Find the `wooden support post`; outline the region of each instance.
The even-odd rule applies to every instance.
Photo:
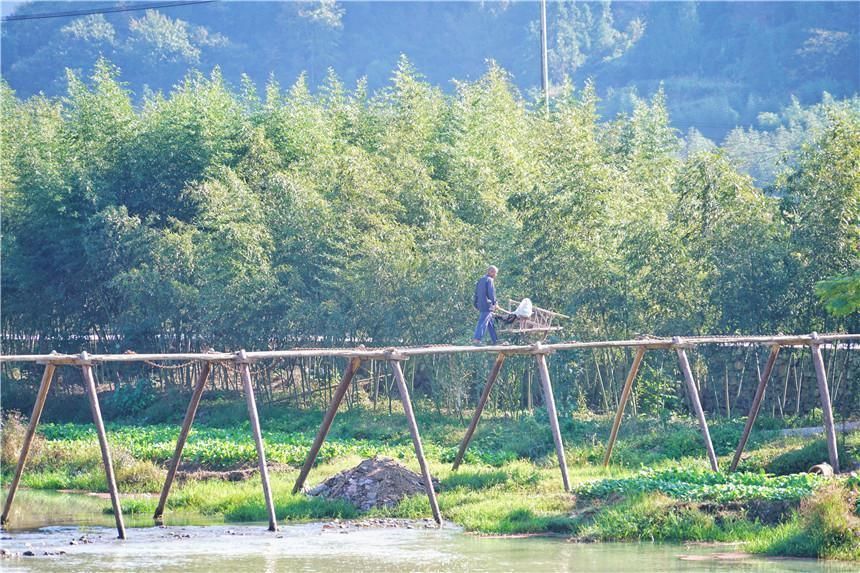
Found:
[[[166,478],[153,519],[159,522],[162,518],[168,495],[177,471],[183,450],[193,422],[210,372],[211,364],[208,360],[201,364],[200,372],[189,403],[177,442],[173,456],[169,464]]]
[[[705,445],[712,470],[718,472],[719,468],[699,396],[684,347],[677,347],[680,342],[680,338],[676,337],[672,340],[676,347],[676,351],[679,358],[680,367],[685,379],[688,394],[699,423]]]
[[[607,467],[611,456],[620,426],[626,405],[632,390],[632,386],[647,347],[642,346],[638,348],[632,365],[624,385],[613,424],[602,466]]]
[[[776,344],[771,347],[771,352],[760,380],[752,403],[750,409],[744,429],[730,466],[730,471],[734,472],[736,469],[760,409],[761,404],[769,378],[773,370],[775,363],[780,351],[780,345]]]
[[[545,354],[539,352],[535,357],[541,381],[544,399],[546,406],[551,429],[556,449],[563,481],[564,490],[570,492],[570,486],[563,444],[558,421],[557,412],[547,366]]]
[[[113,467],[102,416],[98,400],[91,364],[87,353],[83,352],[80,356],[84,382],[86,387],[93,418],[96,427],[104,465],[107,484],[109,491],[119,539],[126,539],[122,512]]]
[[[812,335],[813,341],[810,345],[811,354],[816,373],[821,404],[830,464],[837,475],[840,471],[838,453],[832,407],[826,376],[826,372],[820,348],[820,342],[816,342],[819,337],[817,333],[813,332]]]
[[[258,455],[259,468],[263,491],[268,514],[269,522],[268,530],[273,532],[278,530],[273,500],[269,480],[268,472],[257,407],[246,354],[244,350],[240,350],[237,361],[244,386],[252,431]]]
[[[398,359],[390,359],[389,363],[393,372],[398,388],[405,414],[409,425],[414,447],[415,449],[434,519],[436,523],[441,525],[442,519],[428,466],[424,454],[417,423],[411,403],[410,397],[404,376]]]
[[[34,435],[42,413],[55,370],[55,364],[47,362],[40,386],[20,452],[15,473],[10,486],[0,520],[0,524],[6,525],[18,486],[21,479]]]
[[[499,353],[493,365],[469,426],[461,443],[460,447],[453,464],[452,470],[456,471],[461,463],[469,442],[474,433],[492,388],[506,358],[505,353]]]
[[[361,363],[361,358],[352,358],[343,374],[342,379],[334,393],[328,409],[325,414],[324,418],[291,493],[295,494],[301,490],[309,473],[315,462],[319,451],[324,442],[341,403],[349,388],[351,382]]]

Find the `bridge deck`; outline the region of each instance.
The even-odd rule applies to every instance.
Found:
[[[407,358],[411,356],[439,355],[473,353],[546,354],[566,350],[600,348],[627,348],[666,349],[689,348],[707,344],[724,345],[764,345],[795,346],[821,345],[860,340],[860,334],[813,334],[808,335],[736,336],[647,337],[626,340],[602,341],[572,341],[544,344],[515,345],[501,344],[481,346],[469,345],[438,344],[411,346],[364,347],[344,348],[299,348],[279,350],[245,352],[244,360],[251,361],[280,358],[325,357],[337,357],[386,360]],[[50,362],[56,364],[80,364],[84,361],[93,362],[132,362],[149,360],[172,361],[196,360],[217,362],[238,360],[239,352],[171,353],[153,353],[139,354],[131,352],[121,354],[81,354],[0,355],[0,362]]]

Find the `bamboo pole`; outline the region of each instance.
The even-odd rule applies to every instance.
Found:
[[[126,538],[121,506],[104,425],[99,403],[91,365],[88,361],[88,356],[86,352],[82,352],[80,358],[82,370],[94,422],[96,427],[105,470],[107,484],[109,491],[119,539]]]
[[[780,351],[780,344],[773,345],[764,371],[761,375],[759,382],[745,425],[744,429],[732,461],[729,470],[733,473],[736,469],[760,409],[761,404],[769,378],[774,368],[775,363]]]
[[[357,357],[367,360],[388,360],[393,350],[398,356],[442,355],[476,353],[534,354],[536,345],[499,345],[477,346],[431,345],[400,348],[314,348],[249,352],[244,353],[247,361],[278,358],[323,357]],[[706,344],[735,344],[795,346],[812,344],[813,340],[810,335],[774,336],[705,336],[684,338],[684,345],[688,347]],[[89,356],[90,362],[134,362],[147,360],[180,361],[196,360],[205,361],[216,361],[235,360],[238,356],[233,353],[208,352],[203,353],[147,354],[106,354]],[[673,340],[664,338],[584,342],[565,342],[542,345],[542,349],[555,351],[594,348],[632,348],[645,347],[649,349],[670,349],[675,347]],[[80,361],[77,355],[52,354],[30,355],[0,355],[0,362],[47,362],[78,365]],[[860,334],[821,335],[815,340],[815,344],[837,343],[843,341],[860,340]]]
[[[680,367],[684,376],[689,397],[693,408],[698,419],[703,438],[712,470],[718,473],[719,469],[717,459],[713,447],[704,413],[701,404],[697,388],[691,371],[689,362],[684,348],[679,346],[676,350],[679,359]],[[675,340],[676,346],[681,344],[680,339],[676,337]]]
[[[453,464],[452,471],[456,471],[461,463],[469,442],[476,429],[478,423],[492,388],[503,365],[506,358],[505,353],[499,353],[492,367],[469,426],[461,443],[460,447]]]
[[[537,365],[541,380],[542,388],[550,425],[556,449],[563,481],[564,490],[570,492],[570,486],[563,444],[559,426],[556,407],[547,366],[545,353],[540,353],[535,355]]]
[[[813,363],[815,368],[823,415],[824,428],[826,433],[826,438],[830,464],[837,475],[840,471],[838,453],[832,408],[826,376],[826,373],[820,347],[818,344],[811,344],[810,347]],[[817,334],[813,333],[813,339],[817,339]]]
[[[55,367],[52,363],[47,362],[25,436],[22,445],[15,473],[8,492],[0,523],[5,526],[8,522],[8,518],[20,480],[22,476],[31,445],[42,413],[53,378]]]
[[[622,392],[613,424],[602,466],[607,467],[611,456],[620,426],[625,408],[631,392],[634,380],[636,376],[645,352],[645,346],[638,349],[624,386]]]
[[[391,359],[389,362],[397,384],[406,417],[410,427],[410,431],[430,504],[432,513],[436,523],[441,525],[442,519],[428,466],[424,454],[417,423],[411,403],[410,397],[403,373],[398,359]]]
[[[177,441],[174,454],[169,464],[166,479],[161,492],[158,504],[153,516],[153,520],[161,521],[168,495],[177,471],[183,450],[197,411],[206,384],[208,380],[212,363],[204,362],[201,367],[185,416]]]
[[[250,421],[258,455],[259,468],[263,492],[268,514],[269,522],[268,530],[273,532],[278,530],[273,500],[270,485],[264,447],[255,397],[250,375],[249,365],[245,358],[245,351],[241,350],[238,354],[238,364],[246,395]]]
[[[361,363],[360,357],[351,359],[333,396],[317,434],[298,477],[291,492],[295,494],[301,490],[309,473],[315,462],[319,451],[324,442],[341,403],[349,388],[351,382]]]

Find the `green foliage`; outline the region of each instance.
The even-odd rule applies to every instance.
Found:
[[[765,537],[755,540],[751,546],[752,551],[773,555],[837,559],[852,561],[860,560],[860,520],[850,511],[846,489],[840,485],[834,484],[824,488],[815,496],[803,503],[798,515],[789,522],[779,525]]]
[[[815,287],[816,293],[829,312],[835,316],[847,316],[860,310],[860,270],[848,275],[818,282]]]
[[[275,515],[278,520],[302,520],[330,518],[347,519],[358,517],[358,510],[347,502],[340,500],[328,500],[321,498],[312,498],[302,494],[286,496],[279,496],[275,505]],[[224,510],[224,516],[227,521],[265,521],[268,517],[267,509],[263,500],[258,497],[250,503],[246,503]]]
[[[129,515],[133,516],[137,514],[151,516],[156,509],[158,500],[153,497],[147,497],[143,498],[135,497],[126,497],[121,500],[121,509],[123,515]],[[103,513],[110,515],[114,515],[113,505],[103,508]]]
[[[720,503],[746,501],[756,499],[769,501],[798,500],[809,496],[825,480],[812,474],[797,474],[786,476],[770,476],[765,474],[739,473],[723,474],[703,469],[678,467],[661,470],[644,469],[635,477],[619,479],[606,479],[585,484],[577,489],[577,494],[585,498],[605,498],[613,494],[628,496],[641,493],[660,492],[674,499],[686,501],[714,501]]]
[[[661,541],[677,541],[688,540],[699,541],[720,539],[723,535],[714,518],[695,508],[676,504],[670,498],[660,495],[639,493],[597,514],[593,522],[580,531],[580,536],[591,539],[610,540]]]
[[[152,381],[147,379],[141,379],[132,384],[128,384],[118,385],[116,390],[104,401],[105,409],[109,409],[116,416],[132,416],[140,413],[159,399],[158,394]]]
[[[652,468],[633,472],[617,465],[607,470],[579,444],[595,434],[607,434],[610,420],[588,414],[561,421],[568,447],[569,472],[576,497],[562,491],[557,468],[538,451],[529,459],[497,462],[504,452],[521,447],[510,442],[526,433],[542,434],[551,450],[552,441],[544,421],[527,418],[520,422],[489,417],[483,421],[478,458],[453,472],[447,459],[463,432],[463,425],[457,419],[433,414],[419,420],[432,475],[439,477],[438,499],[444,517],[468,530],[489,533],[554,533],[592,540],[752,541],[752,551],[856,559],[856,517],[849,516],[857,487],[856,477],[845,480],[835,495],[827,478],[805,474],[776,477],[762,473],[717,474],[696,463],[679,464],[665,454],[650,452]],[[360,517],[360,512],[348,503],[291,494],[291,488],[309,447],[321,413],[269,410],[265,415],[267,457],[272,462],[271,481],[277,519],[293,521]],[[40,426],[41,447],[32,456],[22,484],[30,488],[105,491],[104,473],[95,432],[91,425],[45,424]],[[311,485],[374,454],[390,455],[417,470],[410,435],[401,417],[349,410],[337,419],[310,479]],[[239,521],[265,521],[266,511],[258,475],[239,482],[196,478],[191,474],[175,483],[167,504],[167,518]],[[108,425],[108,436],[121,492],[158,493],[178,432],[175,426]],[[247,422],[230,421],[225,413],[214,427],[197,423],[185,449],[184,460],[194,468],[256,467],[256,454]],[[801,510],[774,528],[757,522],[742,509],[748,505],[795,506],[800,499]],[[368,515],[426,519],[431,514],[427,496],[416,495],[391,508],[370,511]],[[123,495],[122,506],[126,515],[146,517],[154,510],[156,496]],[[650,431],[664,440],[686,427],[676,420],[663,420],[659,428],[649,424]],[[777,440],[750,443],[751,460],[761,459],[761,449],[792,447]],[[102,499],[96,511],[111,513],[108,500]],[[4,462],[4,482],[11,478],[11,467]],[[735,433],[738,424],[723,424]],[[9,427],[24,425],[17,417]],[[10,433],[21,433],[4,428],[4,441]]]
[[[835,109],[828,113],[826,126],[813,143],[803,147],[796,170],[780,180],[779,187],[783,194],[783,210],[787,219],[792,223],[791,254],[799,282],[795,295],[797,300],[806,302],[806,308],[815,306],[817,302],[814,292],[815,283],[823,279],[855,272],[860,260],[860,109]]]
[[[205,349],[446,343],[468,335],[474,318],[470,290],[488,262],[500,266],[499,298],[530,296],[536,304],[570,314],[564,335],[581,339],[628,338],[640,334],[799,332],[854,329],[857,313],[827,314],[813,291],[822,280],[852,274],[858,265],[858,114],[854,103],[829,101],[807,116],[804,108],[785,110],[783,121],[808,125],[816,145],[803,146],[777,182],[778,200],[737,169],[728,151],[706,147],[681,157],[682,142],[670,122],[668,92],[659,89],[651,99],[633,97],[631,112],[601,123],[596,86],[561,85],[550,111],[518,91],[510,73],[493,62],[475,82],[457,82],[454,95],[437,89],[402,56],[387,87],[371,94],[363,82],[350,91],[333,72],[317,91],[305,75],[284,91],[273,80],[259,97],[248,81],[236,93],[216,67],[208,76],[191,72],[167,94],[146,92],[138,106],[115,66],[101,58],[88,79],[70,71],[66,97],[20,99],[2,85],[2,227],[2,321],[12,345],[36,344],[25,352],[80,351],[87,340],[94,351],[193,351]],[[438,408],[466,409],[478,385],[477,364],[463,360],[445,367],[427,362],[416,368],[417,397],[425,396]],[[564,375],[559,404],[609,411],[617,393],[617,371],[589,379],[590,357],[580,353],[552,376]],[[646,363],[636,400],[646,413],[663,416],[685,408],[677,380],[665,366]],[[495,464],[552,450],[544,435],[482,457]],[[122,382],[115,398],[118,411],[140,412],[150,399],[135,386]],[[619,34],[605,11],[594,29],[608,50]],[[522,381],[510,374],[505,409],[518,409]],[[180,30],[165,20],[145,14],[149,26]],[[714,380],[705,357],[700,378]],[[632,356],[606,356],[614,366]],[[846,415],[858,406],[845,401]]]
[[[230,469],[240,467],[254,467],[257,455],[248,422],[225,429],[201,426],[194,427],[183,452],[183,461],[211,469]],[[108,440],[113,446],[127,451],[135,458],[165,464],[172,456],[178,433],[177,426],[158,425],[142,426],[108,424]],[[410,437],[407,432],[385,440],[347,438],[327,441],[320,450],[319,461],[323,462],[350,455],[367,457],[379,453],[398,458],[409,458],[412,446]],[[266,430],[264,434],[268,459],[274,462],[296,466],[301,465],[313,440],[312,432],[298,433]],[[97,446],[95,430],[90,425],[60,424],[46,424],[41,427],[43,433],[56,443],[72,446],[78,451],[85,446],[93,449]],[[498,454],[491,452],[485,457],[498,462]],[[438,446],[428,445],[426,449],[436,455]],[[484,454],[476,453],[474,458],[483,462]]]

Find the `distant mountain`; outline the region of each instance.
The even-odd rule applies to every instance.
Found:
[[[23,1],[9,1],[5,0],[0,3],[0,16],[5,17],[13,13],[20,5],[24,3]]]
[[[290,85],[304,70],[312,87],[321,83],[331,67],[348,86],[365,76],[371,90],[385,86],[401,53],[406,54],[427,79],[449,91],[456,89],[453,80],[473,80],[484,74],[487,60],[494,60],[511,73],[514,81],[525,92],[539,87],[539,11],[537,2],[339,2],[325,0],[310,2],[223,2],[95,15],[3,22],[1,75],[22,98],[40,92],[55,96],[65,90],[65,67],[87,72],[101,54],[119,66],[132,91],[140,95],[144,89],[168,90],[190,69],[209,71],[218,65],[227,79],[238,86],[244,72],[260,87],[271,77]],[[720,139],[735,126],[755,124],[760,112],[777,111],[795,98],[805,105],[819,101],[824,91],[839,99],[860,92],[860,2],[575,2],[567,0],[548,4],[551,81],[557,86],[568,76],[578,88],[591,77],[603,99],[602,111],[607,117],[631,107],[636,95],[646,96],[664,87],[674,125],[682,131],[695,127],[710,138]],[[15,6],[15,14],[49,13],[120,5],[133,7],[133,2],[28,2]]]

